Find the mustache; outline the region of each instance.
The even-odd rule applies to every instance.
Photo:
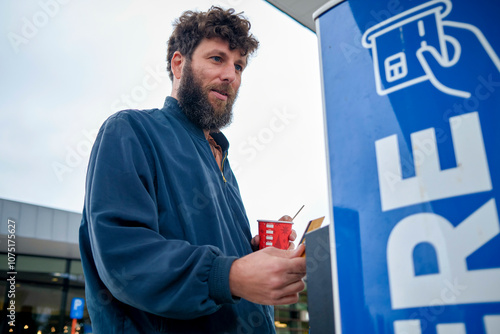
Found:
[[[209,91],[213,90],[224,95],[228,96],[228,98],[233,99],[235,98],[236,93],[232,86],[228,83],[224,83],[220,84],[213,84],[206,86],[206,90]]]

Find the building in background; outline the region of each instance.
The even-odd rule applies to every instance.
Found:
[[[0,333],[50,334],[55,333],[71,333],[70,309],[72,298],[84,298],[84,279],[78,245],[78,230],[81,218],[81,214],[2,199],[0,199],[0,215],[2,223],[0,227],[0,244],[4,245],[0,250],[0,304],[1,308]],[[91,333],[89,316],[85,310],[84,317],[78,323],[76,333]],[[12,299],[15,303],[15,327],[9,326],[8,310]]]

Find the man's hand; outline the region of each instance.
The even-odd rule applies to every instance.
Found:
[[[297,235],[296,231],[292,229],[292,231],[289,237],[289,245],[288,250],[292,250],[296,248],[293,242],[297,237]],[[256,236],[252,238],[251,243],[252,249],[255,251],[259,250],[260,237],[261,236],[257,235]],[[285,215],[278,220],[281,221],[292,221],[291,217],[287,215]]]
[[[304,282],[302,280],[306,273],[306,265],[305,258],[300,257],[304,250],[304,245],[300,245],[297,250],[281,250],[273,247],[269,247],[259,251],[252,253],[233,262],[230,272],[229,279],[231,294],[255,303],[267,305],[284,305],[298,302],[298,293],[305,288]]]

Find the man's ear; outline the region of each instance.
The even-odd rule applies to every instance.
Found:
[[[171,70],[173,74],[174,77],[179,80],[181,76],[183,66],[186,60],[186,58],[178,51],[176,51],[173,55],[171,61]]]

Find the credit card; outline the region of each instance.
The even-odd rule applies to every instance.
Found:
[[[310,221],[309,222],[300,240],[299,245],[305,242],[305,235],[310,232],[313,231],[321,226],[323,222],[325,217],[324,216]],[[305,252],[300,256],[305,257]]]

